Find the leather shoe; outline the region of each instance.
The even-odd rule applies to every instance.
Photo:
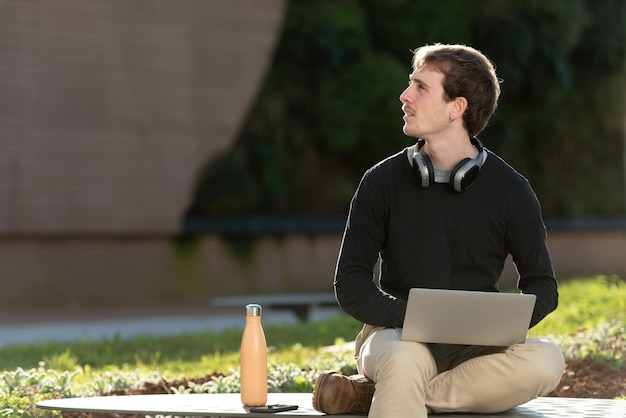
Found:
[[[330,415],[335,414],[358,413],[368,413],[375,389],[375,385],[373,381],[362,375],[345,376],[331,371],[327,371],[321,373],[316,380],[313,395],[313,406],[316,410]]]

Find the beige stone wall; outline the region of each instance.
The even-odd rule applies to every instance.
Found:
[[[229,147],[267,69],[280,30],[285,6],[285,0],[0,0],[0,235],[106,235],[122,233],[168,234],[178,232],[199,168],[213,155]]]
[[[208,236],[188,241],[154,237],[106,237],[90,238],[6,239],[0,241],[0,269],[3,279],[3,289],[0,293],[0,323],[7,317],[28,315],[33,312],[54,312],[64,315],[79,315],[91,311],[114,313],[119,310],[142,310],[151,311],[166,308],[185,310],[208,309],[208,298],[221,296],[254,293],[331,292],[334,268],[341,239],[341,235],[295,235],[286,238],[260,237],[244,242],[227,241],[217,236]]]
[[[230,147],[270,64],[273,50],[280,35],[286,4],[285,0],[0,0],[0,279],[4,285],[0,295],[0,321],[16,313],[50,308],[80,313],[91,309],[117,309],[135,306],[171,306],[203,300],[220,286],[205,268],[196,276],[170,238],[179,233],[199,169],[213,156]],[[209,251],[204,255],[212,260],[219,252]],[[241,289],[231,277],[232,289]]]
[[[556,260],[555,269],[558,276],[565,277],[578,277],[593,274],[617,275],[626,280],[626,231],[594,231],[580,232],[576,231],[551,233],[549,237],[551,256]]]
[[[202,311],[208,309],[208,299],[212,297],[256,293],[331,292],[335,265],[341,241],[341,234],[294,234],[287,237],[260,236],[250,240],[228,241],[216,236],[204,236],[196,240],[184,241],[155,237],[133,237],[89,238],[8,239],[0,240],[0,269],[4,285],[0,294],[0,323],[8,318],[42,312],[78,317],[93,312],[108,312],[112,315],[129,310],[152,311],[166,308],[183,311],[191,309]],[[548,241],[558,278],[564,280],[573,277],[614,274],[626,279],[626,263],[622,260],[626,250],[626,231],[573,233],[569,232],[551,233]],[[513,288],[517,274],[509,261],[502,278],[502,288]]]

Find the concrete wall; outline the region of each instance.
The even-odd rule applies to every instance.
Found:
[[[209,157],[229,147],[266,71],[281,28],[285,0],[45,0],[1,0],[0,5],[0,235],[35,236],[54,234],[107,235],[119,233],[177,233],[199,169]]]
[[[253,293],[330,292],[336,260],[341,241],[341,234],[295,234],[284,236],[261,236],[250,238],[225,239],[214,234],[188,240],[159,237],[107,237],[66,239],[61,238],[0,240],[0,267],[4,284],[0,296],[0,323],[5,316],[25,315],[38,311],[66,315],[83,315],[91,311],[115,313],[120,310],[156,310],[166,308],[174,310],[202,310],[208,308],[207,302],[210,297]],[[614,274],[626,279],[626,231],[608,232],[556,232],[550,234],[548,241],[557,274],[561,281],[573,277]],[[509,262],[502,277],[502,288],[515,286],[516,272]]]
[[[266,73],[281,30],[286,5],[284,0],[0,0],[0,282],[0,320],[21,311],[28,312],[50,306],[72,311],[104,307],[111,309],[132,305],[174,304],[195,288],[180,272],[170,238],[179,233],[199,169],[213,156],[229,147]]]
[[[209,297],[247,293],[315,291],[331,291],[333,272],[340,241],[339,235],[294,235],[287,238],[261,237],[250,240],[229,241],[214,235],[188,241],[151,237],[144,238],[134,237],[27,240],[0,240],[0,268],[5,279],[0,297],[0,311],[25,314],[32,310],[72,314],[94,310],[101,312],[132,309],[157,310],[162,308],[207,309]]]

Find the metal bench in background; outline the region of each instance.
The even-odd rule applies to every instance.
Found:
[[[261,294],[243,295],[212,298],[208,301],[211,307],[242,307],[250,303],[256,303],[264,307],[275,309],[283,309],[292,311],[298,318],[301,322],[307,322],[310,318],[310,312],[313,307],[338,307],[334,293],[296,293],[290,294]]]

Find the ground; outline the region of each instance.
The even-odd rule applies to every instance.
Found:
[[[615,368],[606,363],[589,360],[568,360],[565,374],[563,376],[559,385],[550,396],[567,397],[592,398],[600,398],[609,399],[626,397],[626,367]]]
[[[565,372],[559,385],[549,396],[565,397],[611,399],[622,397],[626,397],[626,367],[615,368],[606,363],[589,360],[568,360]],[[169,387],[186,387],[190,380],[182,380],[180,381],[164,381],[157,383],[146,383],[135,389],[113,393],[110,395],[143,394],[163,394],[170,393]],[[139,416],[131,415],[92,414],[64,413],[62,417],[73,418],[138,418]],[[201,378],[192,379],[194,383],[202,383],[211,379],[211,374]]]

